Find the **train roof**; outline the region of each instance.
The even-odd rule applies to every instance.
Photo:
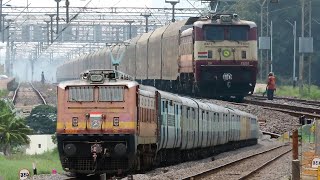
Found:
[[[107,86],[105,85],[114,86],[125,86],[129,88],[139,85],[138,84],[136,81],[124,80],[105,80],[104,83],[98,83],[100,84],[93,83],[89,83],[91,82],[84,80],[79,80],[81,79],[77,80],[65,81],[58,84],[58,87],[62,89],[64,89],[68,86],[102,86],[100,85]]]
[[[176,94],[174,94],[172,93],[159,90],[158,91],[160,94],[162,98],[166,98],[170,100],[174,100],[176,102],[180,102],[181,104],[181,100],[180,97]]]
[[[228,13],[226,14],[212,14],[207,16],[203,16],[201,17],[196,21],[195,21],[193,25],[196,27],[202,28],[203,26],[208,24],[217,25],[249,25],[251,29],[257,27],[256,23],[252,21],[244,20],[240,19],[238,15],[236,14],[232,14]]]
[[[199,106],[200,109],[205,110],[209,110],[211,109],[207,106],[208,105],[203,102],[201,100],[192,98]]]
[[[178,97],[181,99],[183,105],[191,107],[196,108],[198,107],[196,102],[192,99],[187,97],[180,97],[182,96]]]
[[[249,117],[257,119],[257,116],[254,115],[246,112],[244,111],[239,110],[234,108],[229,107],[225,107],[230,111],[233,111],[235,114],[243,116],[249,116]]]
[[[139,84],[139,87],[141,90],[148,91],[155,93],[157,91],[159,90],[155,88],[156,87],[150,86]]]
[[[219,105],[207,102],[205,102],[209,107],[211,111],[216,112],[220,112],[227,113],[228,112],[226,108],[222,106],[219,106]]]

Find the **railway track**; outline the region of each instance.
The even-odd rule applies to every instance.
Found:
[[[274,99],[278,100],[282,100],[294,102],[306,105],[308,105],[320,107],[320,101],[311,100],[301,99],[290,97],[274,97]],[[250,96],[249,97],[249,98],[259,100],[267,100],[267,97],[259,95],[252,95]]]
[[[283,145],[285,146],[280,146],[267,150],[239,159],[233,161],[210,169],[194,175],[183,178],[181,179],[186,180],[209,179],[236,179],[240,180],[247,179],[265,167],[272,162],[291,151],[291,147],[287,145]]]
[[[312,107],[308,107],[301,105],[293,105],[282,103],[284,104],[275,103],[271,102],[261,101],[263,99],[251,98],[246,98],[244,101],[245,104],[248,104],[261,106],[266,109],[278,111],[289,114],[296,117],[304,116],[307,118],[312,118],[310,119],[316,118],[320,118],[320,108]],[[303,104],[305,104],[309,101],[305,100],[304,99],[305,103]],[[287,98],[289,102],[291,98]],[[310,102],[314,103],[313,101]]]
[[[39,91],[36,89],[34,87],[31,83],[27,83],[25,82],[19,84],[17,89],[15,91],[13,96],[12,101],[17,111],[22,113],[22,116],[26,116],[30,115],[32,108],[38,105],[47,104],[46,101]]]

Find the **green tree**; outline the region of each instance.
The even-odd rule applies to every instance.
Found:
[[[12,146],[22,145],[27,144],[31,141],[30,140],[27,135],[31,133],[33,131],[25,125],[25,120],[21,118],[17,118],[15,115],[6,104],[5,102],[1,101],[0,102],[0,109],[1,107],[0,114],[0,144],[2,148],[5,155],[10,155],[11,153]]]
[[[4,97],[8,95],[8,91],[6,90],[0,90],[0,98]]]
[[[291,84],[292,80],[293,68],[293,28],[287,21],[292,22],[297,21],[297,42],[296,67],[295,72],[298,77],[298,65],[299,57],[298,48],[299,44],[298,39],[301,35],[301,15],[302,9],[301,4],[301,0],[291,1],[293,0],[280,0],[279,3],[269,3],[269,22],[273,20],[273,65],[274,71],[277,77],[281,77],[282,82],[278,81],[279,84]],[[320,59],[320,37],[316,32],[320,32],[320,11],[318,10],[320,7],[320,1],[313,0],[312,3],[312,23],[311,21],[313,41],[314,51],[312,55],[312,70],[311,74],[312,78],[312,84],[320,85],[320,71],[318,71],[320,64],[319,57]],[[239,14],[240,18],[243,19],[255,21],[258,27],[259,36],[261,29],[261,16],[260,12],[261,8],[261,1],[253,0],[246,0],[244,1],[238,1],[229,8],[227,8],[228,12],[232,12]],[[305,82],[308,78],[308,67],[306,62],[305,73]]]
[[[56,127],[56,115],[57,111],[55,107],[47,105],[40,105],[36,107],[31,111],[30,116],[26,117],[28,126],[34,130],[34,133],[39,134],[51,134],[55,133]]]

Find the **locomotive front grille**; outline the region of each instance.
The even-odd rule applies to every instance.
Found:
[[[128,169],[128,158],[118,159],[109,158],[101,159],[97,159],[96,165],[92,157],[72,157],[70,158],[65,158],[62,163],[62,166],[70,171],[85,172],[89,173],[92,172],[99,172],[99,171],[103,172],[108,171],[115,171],[115,172],[120,169],[124,170]]]
[[[58,148],[61,161],[63,168],[67,171],[79,173],[106,173],[104,172],[113,173],[118,172],[118,170],[127,171],[130,166],[129,159],[133,158],[135,152],[134,135],[90,135],[80,136],[74,135],[70,136],[66,135],[57,135],[58,144]]]
[[[95,169],[94,162],[92,157],[70,157],[63,160],[62,165],[64,168],[68,168],[71,171],[75,170],[80,171],[93,171]]]

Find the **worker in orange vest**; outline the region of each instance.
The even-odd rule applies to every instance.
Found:
[[[274,91],[276,91],[276,80],[274,75],[271,71],[268,76],[268,80],[266,90],[267,88],[267,94],[268,100],[273,100],[274,95]]]

